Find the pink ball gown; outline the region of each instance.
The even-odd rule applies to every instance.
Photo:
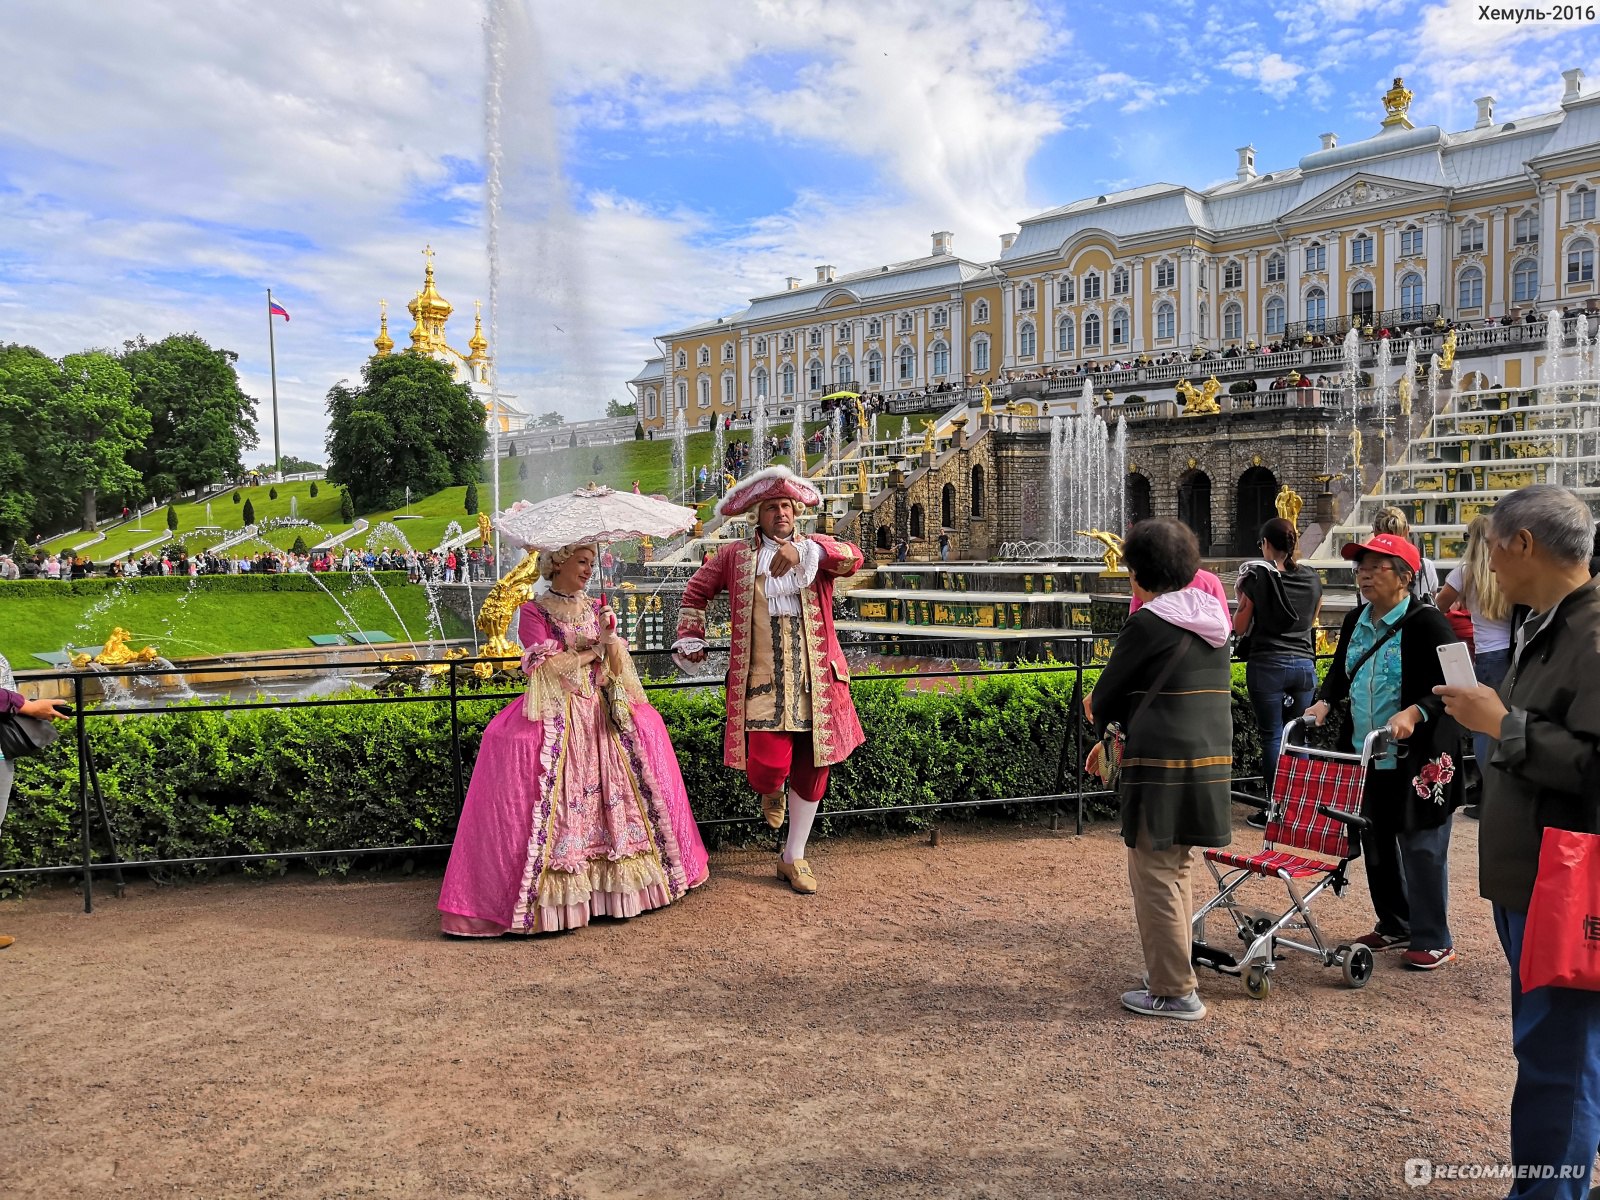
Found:
[[[708,863],[664,722],[645,697],[625,647],[619,643],[600,661],[579,667],[576,653],[598,641],[597,604],[585,596],[567,598],[551,592],[521,607],[518,627],[529,684],[526,696],[499,713],[486,727],[438,902],[444,934],[492,938],[508,932],[529,934],[582,927],[595,916],[628,917],[669,904],[708,878]]]

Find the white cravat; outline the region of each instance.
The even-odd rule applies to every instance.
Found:
[[[758,555],[757,570],[762,576],[770,614],[777,616],[798,616],[802,613],[799,592],[814,581],[820,562],[820,546],[812,540],[797,536],[792,542],[800,552],[800,562],[783,575],[774,577],[771,573],[772,562],[781,543],[763,535]]]

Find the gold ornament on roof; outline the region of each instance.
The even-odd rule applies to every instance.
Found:
[[[389,355],[393,351],[394,343],[387,329],[387,300],[380,300],[380,331],[374,342],[376,349],[376,356],[381,357]]]
[[[426,353],[429,345],[429,332],[422,319],[420,306],[421,296],[420,291],[407,308],[415,315],[413,327],[410,334],[412,350],[418,353]]]
[[[1303,498],[1285,483],[1281,487],[1274,502],[1277,513],[1282,518],[1298,529],[1298,518],[1303,507]]]
[[[1414,93],[1405,87],[1401,77],[1395,77],[1391,88],[1383,97],[1383,103],[1387,114],[1382,123],[1384,128],[1413,129],[1413,124],[1406,115]]]

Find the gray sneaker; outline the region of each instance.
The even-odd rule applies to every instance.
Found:
[[[1124,1008],[1134,1013],[1190,1021],[1201,1020],[1208,1012],[1196,993],[1192,991],[1187,995],[1179,997],[1156,996],[1144,989],[1124,993],[1120,999]]]

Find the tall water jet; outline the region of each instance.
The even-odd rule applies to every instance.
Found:
[[[758,395],[753,405],[749,462],[750,472],[759,471],[767,465],[767,430],[768,426],[767,397]]]
[[[1049,475],[1049,511],[1048,540],[1056,549],[1051,553],[1058,553],[1063,539],[1062,523],[1065,507],[1064,493],[1066,469],[1062,416],[1058,414],[1051,417],[1048,465]]]
[[[798,474],[807,475],[807,460],[806,455],[804,409],[803,405],[795,404],[790,439],[792,469]]]
[[[1562,325],[1559,310],[1552,308],[1545,313],[1543,346],[1544,350],[1544,367],[1538,380],[1540,385],[1553,385],[1561,383],[1564,375],[1562,363]]]
[[[1358,401],[1359,397],[1361,352],[1359,331],[1352,326],[1343,340],[1341,362],[1341,393],[1348,410],[1348,457],[1350,465],[1350,512],[1354,513],[1356,501],[1361,493],[1361,436],[1359,430]]]
[[[843,452],[843,435],[842,412],[839,408],[835,408],[832,413],[829,424],[829,444],[827,470],[831,473],[837,473]]]
[[[1397,415],[1399,439],[1402,447],[1409,444],[1412,424],[1411,415],[1414,410],[1417,396],[1418,371],[1416,338],[1407,340],[1407,348],[1401,381],[1397,385]],[[1402,397],[1410,397],[1403,401]],[[1434,411],[1429,407],[1428,412]]]
[[[724,438],[724,424],[722,420],[713,418],[713,448],[711,465],[712,479],[712,493],[720,495],[722,478],[726,470]]]
[[[675,408],[672,436],[671,458],[672,482],[669,494],[676,494],[681,501],[687,502],[685,491],[685,473],[687,465],[687,430],[684,409]]]

